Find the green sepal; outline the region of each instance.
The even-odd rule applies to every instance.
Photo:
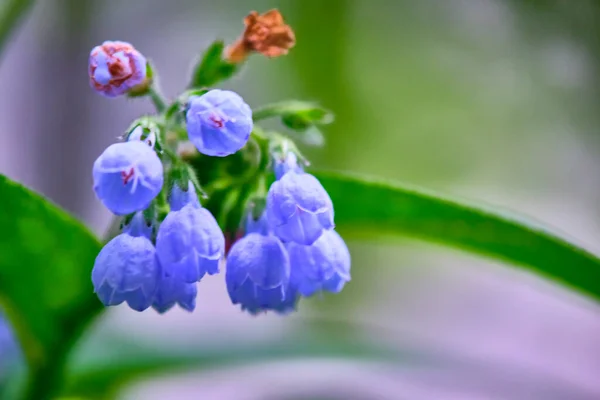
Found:
[[[141,137],[141,140],[145,141],[149,139],[154,141],[154,143],[149,142],[148,144],[152,146],[158,154],[161,154],[163,149],[163,137],[164,125],[161,119],[157,116],[149,116],[151,115],[141,117],[133,121],[122,136],[123,141],[128,141],[132,133],[140,126],[143,130]]]
[[[333,114],[326,110],[315,106],[311,108],[301,109],[287,113],[284,113],[281,118],[283,124],[287,127],[295,131],[300,131],[302,132],[307,130],[311,127],[317,125],[324,125],[329,124],[334,121]]]
[[[263,194],[259,195],[252,196],[249,200],[247,210],[248,208],[247,215],[251,215],[252,219],[256,222],[261,217],[265,210],[266,206],[266,198]]]
[[[308,160],[298,148],[294,142],[288,138],[276,132],[272,132],[271,135],[272,139],[269,143],[269,153],[272,161],[276,160],[280,160],[283,162],[289,153],[293,153],[296,157],[299,164],[303,164],[304,166],[308,166],[310,164]],[[273,166],[270,163],[269,166]]]
[[[150,227],[156,220],[157,212],[157,208],[156,201],[152,201],[151,203],[145,210],[141,211],[142,215],[147,226]],[[139,212],[135,212],[125,215],[122,219],[120,225],[121,230],[131,223],[134,217]]]
[[[287,135],[310,146],[322,146],[324,143],[324,136],[318,127],[332,123],[334,119],[333,113],[315,103],[302,101],[293,100],[276,103],[262,107],[253,111],[253,118],[255,122],[270,118],[280,118],[282,124],[292,131]]]
[[[130,224],[132,220],[136,213],[132,213],[126,215],[122,218],[119,226],[119,230],[122,231],[125,227],[126,226]]]
[[[223,53],[225,46],[222,40],[217,40],[205,51],[203,56],[198,64],[194,67],[191,81],[189,85],[190,88],[200,88],[213,86],[217,83],[230,78],[238,71],[238,65],[227,62],[223,58]]]
[[[208,89],[191,89],[185,91],[171,104],[169,106],[165,112],[165,120],[170,122],[181,123],[185,120],[185,114],[187,110],[189,99],[196,96],[201,96],[208,92]]]
[[[173,189],[176,185],[181,191],[186,192],[189,190],[189,182],[191,181],[198,198],[208,198],[202,188],[195,172],[189,164],[183,163],[175,166],[168,171],[165,188],[167,195],[167,201],[170,201],[170,197]]]
[[[150,62],[151,61],[147,61],[146,66],[146,78],[141,84],[137,85],[130,89],[127,93],[127,97],[131,98],[144,97],[148,95],[154,81],[154,70]]]
[[[324,108],[313,102],[293,100],[270,104],[252,111],[254,121],[258,121],[275,117],[280,117],[284,125],[293,130],[302,131],[313,125],[326,125],[334,122],[334,116],[332,112]]]

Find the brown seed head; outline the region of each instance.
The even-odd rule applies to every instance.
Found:
[[[276,8],[260,15],[254,10],[244,19],[245,29],[241,37],[235,42],[227,48],[225,56],[228,61],[234,63],[238,63],[242,61],[252,52],[258,52],[268,57],[277,57],[287,54],[289,49],[295,45],[295,36],[293,31],[289,25],[286,25],[281,14]]]

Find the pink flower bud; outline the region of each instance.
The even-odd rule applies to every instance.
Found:
[[[107,97],[114,97],[125,94],[134,87],[143,83],[146,78],[146,58],[140,53],[129,43],[117,41],[105,41],[102,45],[94,47],[90,53],[88,70],[90,79],[90,84],[93,89]]]

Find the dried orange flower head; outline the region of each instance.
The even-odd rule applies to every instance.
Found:
[[[254,10],[244,19],[245,29],[241,37],[227,48],[225,56],[228,61],[234,63],[238,63],[244,60],[251,52],[258,52],[268,57],[276,57],[287,54],[288,50],[295,45],[295,36],[293,31],[289,25],[286,25],[281,14],[276,8],[260,15]]]

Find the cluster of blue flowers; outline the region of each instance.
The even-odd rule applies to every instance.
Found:
[[[188,175],[180,173],[185,162],[171,152],[166,158],[164,132],[160,128],[141,123],[134,126],[124,137],[124,141],[110,145],[93,164],[94,190],[99,200],[115,215],[123,217],[122,232],[107,243],[97,257],[92,272],[93,288],[104,305],[113,306],[126,302],[133,310],[142,311],[150,307],[162,314],[177,304],[189,312],[195,308],[198,282],[206,275],[217,274],[225,255],[225,238],[215,218],[200,202],[197,193],[200,189]],[[274,160],[275,181],[266,195],[265,205],[255,219],[256,208],[247,213],[243,237],[234,244],[226,258],[226,286],[232,302],[253,314],[269,310],[284,313],[294,310],[299,296],[310,296],[319,291],[339,292],[350,278],[350,255],[344,242],[334,230],[334,213],[331,198],[315,177],[304,171],[294,152],[287,152]],[[240,96],[232,91],[215,89],[187,98],[183,113],[187,138],[202,155],[223,158],[245,148],[253,129],[252,111]],[[91,87],[107,97],[125,94],[146,81],[145,58],[126,42],[106,42],[92,50],[89,69]]]
[[[339,292],[350,279],[350,254],[344,241],[333,229],[333,207],[330,197],[315,177],[305,172],[298,164],[294,153],[288,153],[282,163],[275,164],[276,179],[268,191],[265,210],[256,221],[249,214],[244,237],[234,244],[227,258],[226,281],[228,292],[233,303],[253,314],[269,310],[284,314],[294,310],[299,296],[310,296],[320,291]]]

